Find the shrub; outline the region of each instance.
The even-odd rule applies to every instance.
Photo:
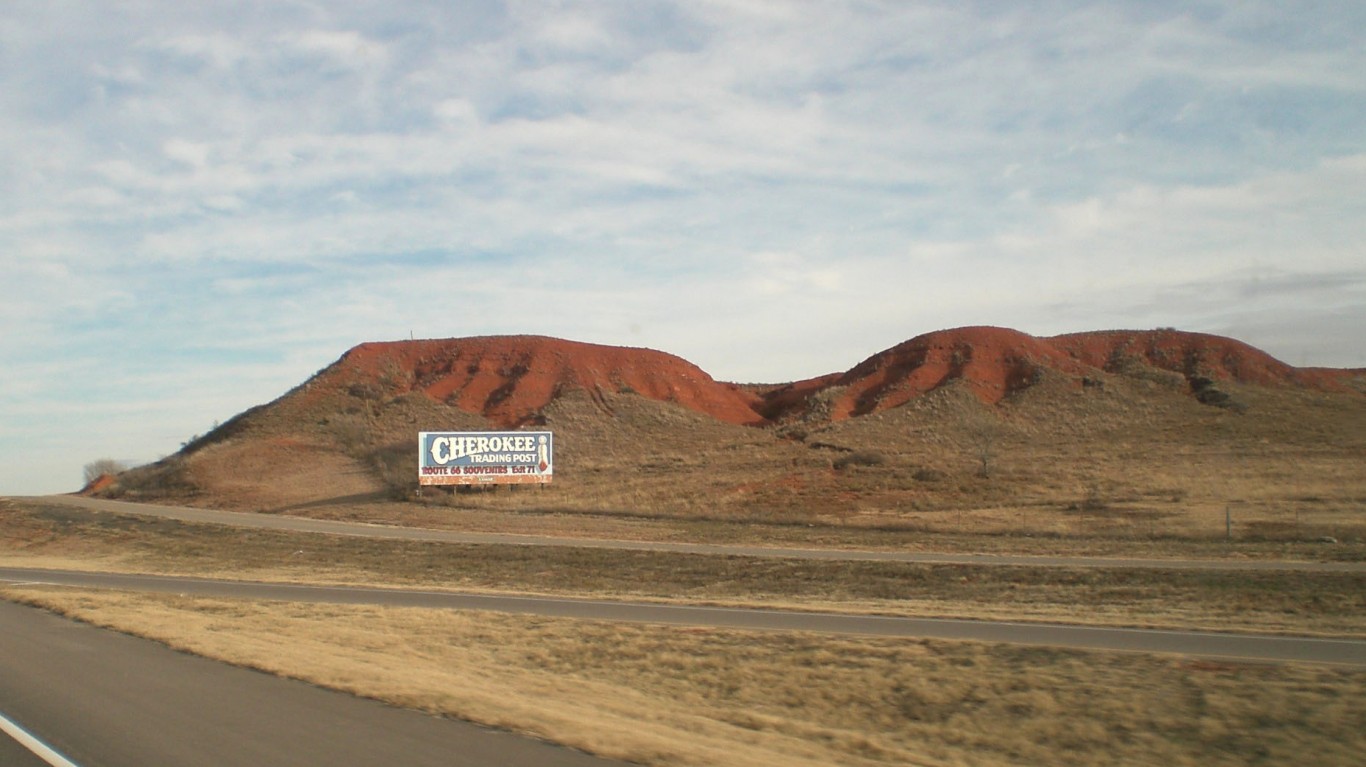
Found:
[[[371,436],[371,430],[366,420],[362,417],[352,414],[343,414],[331,420],[328,427],[340,447],[349,455],[353,457],[362,457],[370,452]]]
[[[198,487],[187,469],[184,461],[176,455],[155,463],[130,469],[121,475],[115,490],[116,496],[140,497],[188,497],[198,493]]]
[[[854,451],[838,457],[832,464],[835,469],[843,469],[853,466],[866,466],[870,467],[884,465],[888,459],[881,453],[874,451]]]
[[[84,484],[88,485],[103,475],[117,475],[125,470],[125,466],[120,462],[113,459],[106,458],[102,458],[84,465]]]
[[[916,469],[911,478],[919,482],[937,482],[942,481],[948,477],[944,472],[931,468],[924,467]]]
[[[376,475],[384,485],[390,497],[395,500],[404,500],[415,494],[418,488],[417,473],[418,469],[416,456],[407,444],[393,444],[375,451],[371,454],[371,464]]]
[[[1191,390],[1197,400],[1203,404],[1231,410],[1235,412],[1241,413],[1246,411],[1246,406],[1241,402],[1233,398],[1226,392],[1218,388],[1215,382],[1209,377],[1196,375],[1191,377],[1189,381]]]

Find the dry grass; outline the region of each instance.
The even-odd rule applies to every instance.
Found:
[[[1355,765],[1366,747],[1366,673],[1328,668],[1195,662],[1174,658],[957,643],[685,629],[448,611],[270,603],[28,589],[8,589],[8,594],[94,623],[148,636],[194,652],[406,706],[526,732],[596,753],[652,765],[1068,765],[1117,764],[1150,765]]]
[[[1202,405],[1190,398],[1115,376],[1103,390],[1081,392],[1042,384],[986,412],[966,392],[949,387],[880,415],[821,426],[806,440],[849,452],[878,444],[889,459],[884,466],[840,476],[840,486],[852,500],[853,513],[885,520],[913,520],[933,531],[1015,532],[1073,537],[1101,536],[1209,539],[1225,537],[1225,510],[1231,511],[1234,539],[1306,540],[1327,536],[1360,539],[1366,529],[1366,475],[1360,470],[1366,451],[1366,400],[1356,396],[1330,396],[1301,391],[1239,386],[1235,394],[1249,407],[1244,414]],[[960,424],[984,419],[996,424],[990,477],[980,477],[980,447]],[[956,510],[995,510],[957,517]]]
[[[551,487],[454,495],[431,489],[416,503],[384,503],[396,477],[416,477],[413,437],[419,428],[488,428],[479,419],[415,395],[357,405],[342,397],[324,416],[287,407],[256,413],[241,427],[164,468],[160,497],[207,506],[440,526],[470,523],[522,528],[539,524],[637,537],[695,535],[846,539],[865,545],[879,534],[900,535],[896,546],[915,536],[1006,538],[987,547],[1029,547],[1040,537],[1064,546],[1150,547],[1155,544],[1300,543],[1329,539],[1355,547],[1352,558],[1366,557],[1366,396],[1226,385],[1247,410],[1240,412],[1204,405],[1167,382],[1136,376],[1107,376],[1105,387],[1077,390],[1048,379],[995,407],[984,407],[959,387],[949,386],[895,409],[838,423],[810,422],[763,430],[722,424],[681,408],[627,394],[569,392],[546,409],[547,426],[557,433],[557,477]],[[982,447],[967,424],[991,423],[990,471],[982,477]],[[128,495],[158,496],[155,487]]]
[[[629,394],[567,392],[545,411],[546,426],[557,433],[557,481],[545,490],[458,496],[440,501],[460,509],[638,517],[687,523],[697,520],[938,533],[1202,540],[1224,538],[1226,509],[1233,513],[1232,537],[1238,540],[1312,540],[1323,537],[1366,542],[1366,396],[1278,388],[1225,386],[1247,408],[1241,412],[1207,406],[1164,380],[1111,374],[1103,387],[1078,390],[1049,379],[992,408],[952,384],[892,410],[836,423],[812,421],[765,429],[730,426],[669,404]],[[418,429],[489,427],[478,418],[417,395],[360,402],[339,393],[326,402],[288,398],[235,422],[192,452],[153,472],[131,472],[124,493],[220,507],[326,515],[340,499],[381,499],[406,472],[415,488],[413,442]],[[982,476],[982,447],[971,424],[992,425],[988,476]],[[379,513],[403,516],[397,503]],[[876,463],[849,459],[877,453]]]
[[[566,547],[485,546],[385,540],[229,528],[109,514],[27,501],[0,507],[0,562],[53,567],[80,567],[219,577],[571,595],[923,616],[968,617],[1114,625],[1350,635],[1366,633],[1366,572],[1221,571],[997,567],[857,561],[790,560]]]

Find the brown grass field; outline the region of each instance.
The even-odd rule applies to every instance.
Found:
[[[626,625],[473,612],[252,602],[14,586],[3,595],[216,658],[411,707],[524,732],[598,753],[652,765],[793,765],[1276,764],[1354,764],[1366,740],[1366,672],[1315,666],[1220,663],[1169,657],[978,644]],[[1006,568],[752,559],[605,550],[417,543],[237,529],[100,513],[23,500],[0,503],[0,563],[282,580],[564,594],[909,614],[1362,636],[1366,574],[1338,573]]]
[[[449,611],[277,603],[24,588],[5,594],[91,622],[150,637],[192,652],[417,709],[509,728],[605,755],[650,765],[763,767],[769,765],[1356,765],[1366,744],[1366,672],[1319,667],[1205,662],[1178,658],[980,644],[671,628]]]
[[[1366,610],[1366,571],[1330,572],[980,566],[881,562],[780,559],[589,548],[433,543],[243,529],[110,514],[30,501],[0,503],[0,526],[5,532],[0,561],[9,564],[316,583],[434,588],[825,610],[909,616],[983,618],[1129,626],[1349,636],[1360,635]]]

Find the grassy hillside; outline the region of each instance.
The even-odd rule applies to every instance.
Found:
[[[641,371],[633,356],[598,353],[581,364],[559,347],[553,367],[525,357],[490,413],[474,412],[460,384],[402,367],[431,363],[439,346],[352,354],[274,402],[242,414],[162,463],[128,472],[104,494],[218,506],[323,514],[329,506],[395,500],[452,507],[761,522],[828,527],[1045,535],[1224,537],[1307,540],[1366,538],[1366,399],[1349,370],[1305,376],[1247,347],[1202,356],[1190,353],[1109,355],[1107,369],[1035,356],[1040,340],[973,329],[971,333],[906,343],[845,373],[786,387],[739,387],[699,379],[682,360],[641,349],[652,368],[651,392],[575,381],[630,380]],[[494,418],[537,369],[560,378],[526,425],[556,432],[556,479],[546,488],[455,494],[430,487],[419,497],[416,479],[416,433],[423,430],[484,430],[508,427]],[[743,425],[708,412],[708,396],[731,414],[736,402],[758,401],[767,426]],[[992,364],[1009,365],[1013,377],[1003,396],[983,396]],[[693,394],[672,400],[660,360],[677,365]],[[971,375],[952,375],[953,356],[972,361]],[[931,379],[925,372],[935,359],[948,360]],[[1204,361],[1213,355],[1224,362],[1217,371]],[[603,371],[604,359],[624,369]],[[1258,373],[1242,383],[1239,370]]]

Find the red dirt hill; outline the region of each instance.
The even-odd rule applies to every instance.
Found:
[[[1146,331],[1124,330],[1076,333],[1052,337],[1043,340],[1087,365],[1112,372],[1120,370],[1128,361],[1137,360],[1157,368],[1179,373],[1188,378],[1203,377],[1212,380],[1266,386],[1292,385],[1323,391],[1349,391],[1346,381],[1353,371],[1292,367],[1245,343],[1222,336],[1163,329]]]
[[[851,369],[785,385],[738,385],[719,382],[690,362],[664,352],[575,342],[536,336],[501,336],[361,344],[281,398],[239,414],[203,437],[191,440],[176,456],[120,475],[114,486],[88,492],[206,499],[232,507],[293,508],[325,498],[356,498],[408,489],[414,482],[412,433],[427,428],[471,430],[549,424],[565,437],[567,462],[623,440],[640,448],[632,460],[599,450],[611,460],[666,473],[710,472],[711,461],[800,466],[791,476],[820,476],[832,464],[809,461],[801,443],[819,433],[807,447],[889,446],[888,453],[918,456],[919,465],[938,469],[965,427],[944,415],[972,405],[965,393],[989,405],[1009,399],[1010,418],[1024,418],[1031,434],[1053,435],[1064,450],[1099,427],[1194,440],[1210,439],[1209,429],[1188,426],[1205,413],[1182,398],[1240,413],[1266,402],[1305,402],[1294,390],[1345,391],[1341,397],[1311,397],[1319,409],[1255,410],[1259,418],[1239,419],[1240,433],[1282,438],[1307,418],[1318,425],[1303,433],[1314,440],[1359,421],[1366,384],[1364,371],[1298,370],[1231,338],[1170,331],[1112,331],[1039,338],[1001,327],[968,327],[923,334],[871,356]],[[630,493],[657,480],[648,477],[622,491],[620,474],[605,471],[595,493]],[[855,418],[896,408],[940,388],[946,395],[882,418]],[[698,445],[722,445],[735,454],[701,460]],[[1090,419],[1086,427],[1056,429],[1071,413]],[[738,427],[779,425],[784,428],[757,434]],[[1267,386],[1284,392],[1253,392]]]
[[[489,336],[456,339],[366,343],[354,348],[318,377],[340,382],[378,382],[390,395],[418,391],[466,412],[481,415],[507,429],[529,423],[562,392],[575,387],[599,396],[603,392],[632,392],[649,399],[675,403],[727,423],[760,426],[766,421],[757,411],[760,399],[737,386],[718,382],[695,365],[673,355],[648,349],[596,345],[537,336]]]
[[[799,416],[836,421],[889,409],[953,382],[961,382],[983,403],[994,404],[1041,381],[1047,374],[1056,374],[1078,386],[1105,373],[1123,373],[1133,362],[1182,374],[1195,390],[1221,380],[1263,386],[1294,386],[1333,392],[1353,391],[1348,381],[1360,371],[1294,368],[1242,342],[1218,336],[1169,330],[1088,332],[1040,339],[1011,329],[992,327],[966,327],[926,333],[872,356],[845,373],[828,375],[773,388],[764,394],[763,414],[775,421]]]
[[[582,390],[609,411],[603,395],[630,393],[652,400],[673,403],[725,423],[758,427],[799,418],[810,421],[837,421],[890,409],[953,382],[964,386],[984,403],[995,404],[1048,378],[1077,386],[1138,364],[1180,373],[1196,391],[1213,382],[1227,381],[1264,386],[1297,386],[1323,391],[1354,391],[1349,382],[1359,371],[1293,368],[1244,343],[1223,337],[1169,330],[1088,332],[1041,339],[1006,327],[967,327],[926,333],[871,356],[849,370],[783,385],[745,387],[717,381],[694,364],[662,351],[599,345],[535,336],[497,336],[361,344],[302,387],[302,406],[329,390],[380,401],[415,392],[508,429],[538,422],[544,409],[565,391]]]
[[[788,402],[815,394],[823,383],[830,390],[828,418],[838,420],[894,408],[953,381],[961,381],[983,402],[992,404],[1037,381],[1043,369],[1058,370],[1079,379],[1092,370],[1042,340],[1014,330],[992,327],[967,327],[923,334],[873,356],[833,380],[828,377],[790,385],[770,396]]]

